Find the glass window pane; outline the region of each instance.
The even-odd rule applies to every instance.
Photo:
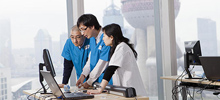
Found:
[[[58,83],[62,82],[63,59],[61,54],[63,47],[63,42],[67,40],[68,36],[67,35],[67,21],[66,0],[52,0],[54,1],[48,0],[18,0],[0,1],[0,62],[0,72],[5,76],[4,79],[1,79],[1,83],[6,83],[0,86],[6,89],[16,90],[18,91],[11,91],[15,93],[7,94],[8,100],[12,100],[11,96],[17,99],[22,99],[23,91],[25,89],[34,89],[42,87],[39,82],[38,75],[39,77],[38,67],[39,63],[44,63],[42,57],[43,49],[49,49],[50,53],[56,73],[56,78]],[[8,80],[11,85],[6,85]],[[12,96],[14,94],[22,94],[22,95],[18,95]],[[18,86],[20,86],[19,89],[14,89]],[[8,88],[7,86],[12,86]],[[25,85],[18,85],[23,84]]]
[[[219,33],[220,31],[218,30],[220,27],[218,24],[220,24],[220,16],[219,12],[220,8],[219,4],[220,2],[219,0],[211,0],[211,2],[206,0],[179,0],[181,5],[180,4],[180,9],[178,13],[176,13],[177,15],[175,22],[176,38],[178,54],[177,58],[178,66],[178,70],[177,70],[179,75],[183,72],[184,68],[184,56],[183,56],[186,51],[185,50],[184,42],[187,41],[194,41],[199,40],[201,48],[202,56],[219,56],[220,54],[219,49],[220,45],[218,45],[220,41]],[[194,67],[190,66],[191,75],[194,77],[200,77],[202,76],[204,72],[201,66],[202,65],[199,65]],[[212,92],[206,91],[203,92],[203,93],[210,96],[203,97],[203,99],[209,99],[211,100],[218,99],[217,97],[212,95]],[[202,99],[200,95],[198,95],[194,98]],[[191,93],[193,93],[192,90]]]
[[[114,23],[118,24],[121,26],[123,33],[124,36],[130,39],[131,43],[134,44],[135,50],[137,51],[138,55],[137,63],[139,68],[140,73],[145,87],[143,87],[147,92],[147,96],[149,96],[151,100],[152,99],[157,99],[158,94],[157,93],[157,82],[156,77],[157,79],[156,60],[155,43],[154,22],[154,5],[153,0],[84,0],[84,3],[85,13],[90,13],[96,16],[99,22],[103,27],[109,24]],[[90,4],[95,4],[93,3],[98,2],[100,3],[96,3],[96,6]]]

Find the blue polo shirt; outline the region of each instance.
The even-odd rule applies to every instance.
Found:
[[[63,49],[62,56],[66,59],[73,62],[73,64],[76,70],[77,78],[78,80],[83,70],[85,64],[86,64],[90,51],[89,39],[85,39],[84,45],[83,45],[80,50],[78,46],[77,48],[72,42],[71,39],[68,39],[66,42],[66,43]]]
[[[103,40],[102,41],[103,35],[103,33],[100,38],[100,40],[96,45],[96,39],[94,37],[90,38],[90,46],[91,50],[90,63],[90,72],[92,71],[98,62],[99,59],[106,61],[109,61],[110,59],[110,46],[106,46]],[[104,71],[97,80],[100,84],[102,80],[104,75]],[[109,84],[113,85],[111,84],[113,84],[112,82],[112,78],[109,82]]]

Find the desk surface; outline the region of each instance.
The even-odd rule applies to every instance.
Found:
[[[147,97],[141,97],[139,96],[135,98],[126,98],[120,95],[113,94],[109,93],[111,94],[105,93],[100,94],[94,95],[94,98],[92,99],[79,99],[82,100],[103,100],[101,99],[106,100],[106,99],[109,100],[149,100],[149,98]],[[45,100],[50,100],[52,98],[56,98],[51,94],[42,94],[38,93],[34,96],[34,95],[31,96],[36,98],[38,99],[43,100],[47,99]],[[25,90],[22,92],[26,94],[29,95],[36,92],[38,90]],[[74,91],[74,87],[70,89],[72,90],[70,91]]]
[[[211,81],[200,79],[185,79],[185,77],[181,78],[181,76],[177,81],[187,82],[196,83],[207,84],[220,86],[220,82],[215,82],[211,83]],[[179,77],[177,76],[163,76],[159,78],[167,80],[173,80],[174,81]]]

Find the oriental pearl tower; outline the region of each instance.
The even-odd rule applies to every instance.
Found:
[[[154,79],[150,78],[154,75],[156,75],[156,70],[152,71],[146,64],[146,61],[149,56],[153,54],[151,53],[155,53],[155,42],[154,21],[154,4],[153,0],[121,0],[122,5],[121,7],[122,13],[124,17],[131,26],[135,28],[135,30],[130,40],[134,45],[138,54],[138,58],[137,61],[138,65],[145,87],[145,88],[147,91],[147,95],[152,95],[150,96],[159,95],[155,91],[157,87],[156,83],[157,85],[156,79]],[[174,0],[175,15],[176,17],[179,11],[180,5],[180,4],[179,0]]]

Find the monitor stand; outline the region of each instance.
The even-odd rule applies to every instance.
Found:
[[[189,70],[189,65],[190,67],[188,60],[189,62],[189,56],[190,54],[189,53],[185,53],[184,56],[184,67],[186,72],[188,76],[189,77],[184,79],[204,79],[201,77],[192,77],[192,76]]]
[[[43,91],[41,91],[38,93],[45,94],[52,94],[52,92],[47,92],[46,88],[44,87],[47,86],[43,84],[43,79],[44,81],[42,74],[41,75],[40,70],[43,70],[44,65],[45,66],[43,63],[39,63],[39,79],[40,83],[42,86]]]

